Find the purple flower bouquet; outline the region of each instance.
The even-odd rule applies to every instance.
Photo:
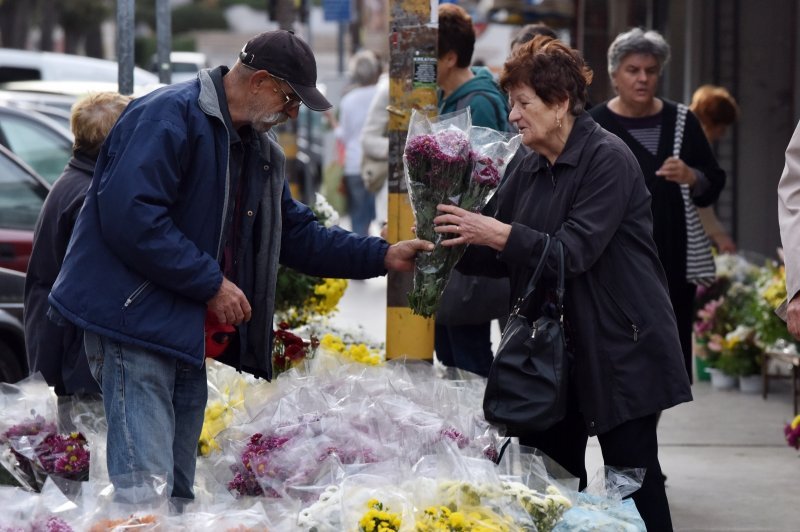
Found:
[[[74,481],[88,481],[90,457],[86,438],[80,433],[58,434],[54,423],[48,421],[43,417],[38,415],[33,418],[13,426],[3,432],[0,442],[7,445],[14,460],[14,471],[9,472],[23,485],[34,491],[40,491],[48,475]]]
[[[435,233],[433,220],[437,213],[437,204],[452,204],[473,212],[479,212],[487,203],[500,183],[508,162],[519,147],[520,137],[486,128],[471,126],[469,108],[441,116],[433,120],[418,112],[413,111],[403,158],[406,182],[415,217],[417,237],[435,243],[435,250],[418,255],[414,274],[412,291],[408,294],[410,307],[414,313],[426,317],[432,316],[436,310],[452,269],[464,253],[465,246],[445,247],[439,243],[450,236]]]

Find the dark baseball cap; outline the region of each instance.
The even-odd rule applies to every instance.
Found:
[[[244,46],[239,55],[239,59],[243,64],[258,70],[266,70],[271,74],[286,81],[306,106],[315,111],[324,111],[332,108],[332,104],[328,101],[316,87],[317,72],[315,58],[312,51],[308,45],[291,31],[283,30],[263,32],[249,40]]]

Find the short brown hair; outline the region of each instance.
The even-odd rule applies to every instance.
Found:
[[[545,104],[552,105],[568,98],[570,105],[570,112],[574,115],[580,114],[584,109],[587,98],[587,87],[592,82],[593,72],[585,63],[580,53],[559,40],[539,34],[532,40],[522,45],[505,63],[499,81],[501,88],[507,93],[511,87],[523,84],[530,86]]]
[[[438,57],[440,58],[451,51],[455,51],[457,58],[457,67],[462,68],[470,67],[476,38],[471,16],[460,6],[453,4],[440,4],[438,10]]]
[[[725,88],[712,85],[702,85],[694,92],[690,108],[704,126],[729,126],[738,120],[739,108],[736,101],[733,97]]]
[[[74,138],[73,150],[82,152],[95,157],[99,152],[101,146],[116,121],[131,100],[131,97],[114,92],[90,93],[72,105],[70,123]]]

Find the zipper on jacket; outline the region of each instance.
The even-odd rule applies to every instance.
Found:
[[[626,321],[629,322],[633,335],[633,341],[638,343],[638,336],[640,329],[636,323],[630,317],[623,308],[617,301],[613,296],[610,291],[606,287],[606,292],[613,304],[618,310]]]
[[[132,294],[128,297],[123,306],[123,310],[126,310],[142,293],[150,284],[150,281],[146,281],[136,288]]]

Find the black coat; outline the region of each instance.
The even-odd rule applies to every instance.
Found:
[[[48,295],[61,267],[77,216],[81,208],[94,171],[95,160],[77,152],[70,160],[48,195],[36,224],[32,251],[26,277],[24,303],[25,308],[24,321],[27,356],[31,372],[40,371],[49,385],[54,386],[57,395],[100,393],[100,388],[90,372],[83,345],[83,331],[67,321],[63,326],[57,325],[46,316],[49,308]]]
[[[499,253],[485,247],[469,247],[458,267],[470,273],[511,276],[512,297],[519,297],[541,257],[545,232],[564,243],[566,276],[565,317],[569,341],[575,354],[573,385],[590,435],[601,434],[627,421],[652,414],[692,399],[663,271],[652,236],[652,219],[649,194],[636,159],[620,139],[599,127],[586,112],[578,116],[562,153],[552,168],[546,159],[533,152],[522,161],[498,193],[498,219],[513,226],[504,250]],[[550,253],[539,293],[546,293],[556,281],[556,256]],[[541,298],[523,313],[531,319],[541,314]]]

